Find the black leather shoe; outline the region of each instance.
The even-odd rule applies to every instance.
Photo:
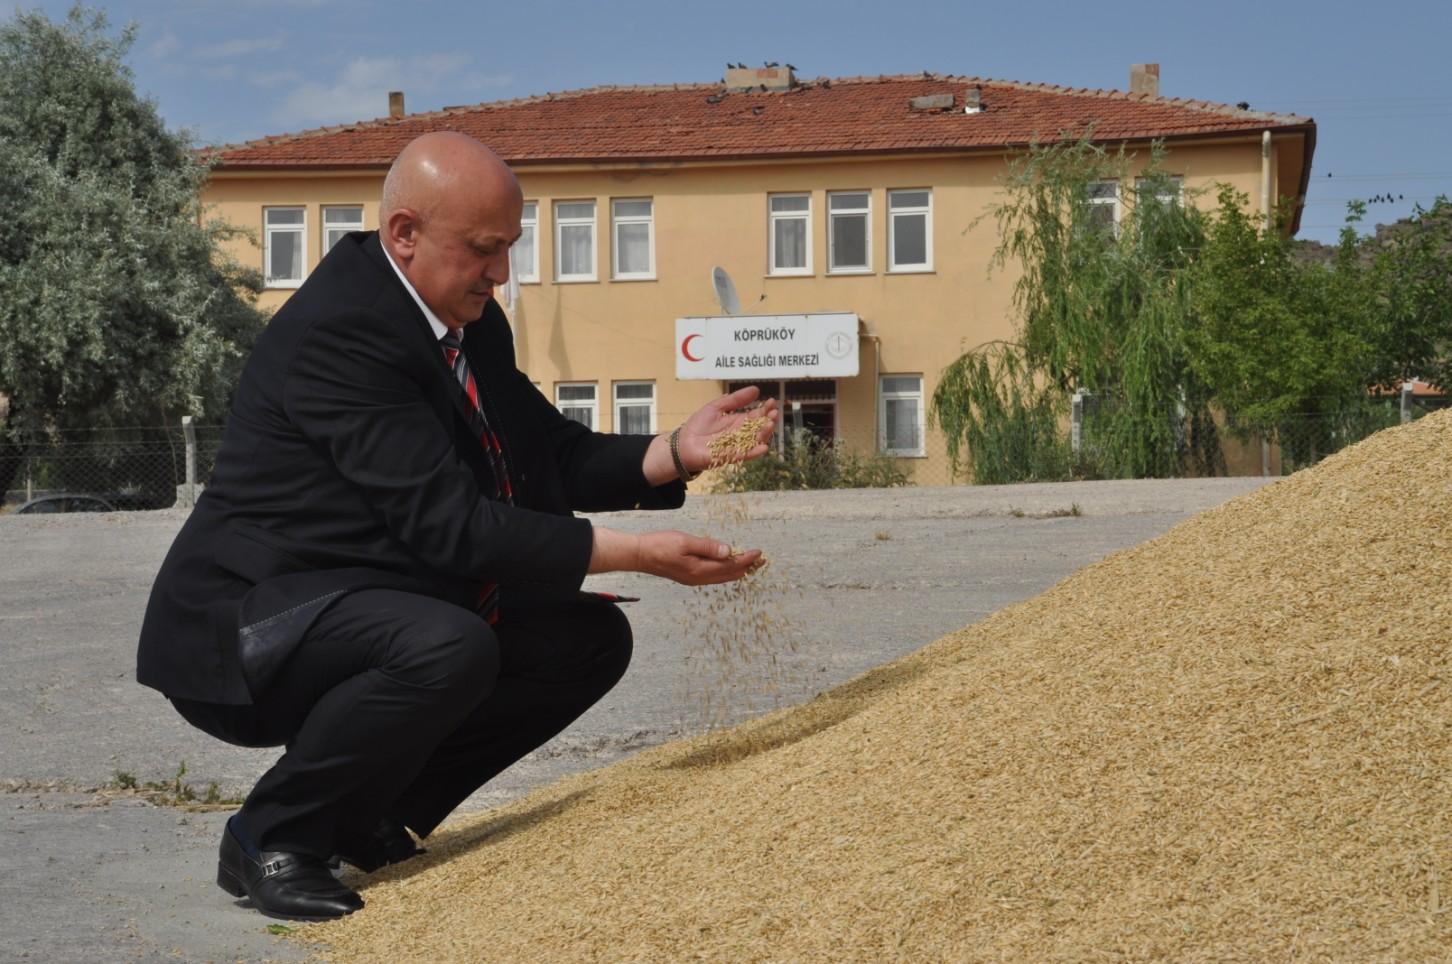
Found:
[[[369,835],[346,838],[342,837],[337,841],[338,851],[330,861],[335,867],[340,862],[346,862],[366,873],[370,873],[390,864],[394,864],[425,853],[426,849],[418,847],[406,827],[384,816]]]
[[[329,920],[344,916],[362,908],[365,904],[358,894],[336,879],[321,858],[305,854],[263,850],[255,860],[249,856],[228,827],[224,831],[219,853],[217,885],[234,897],[249,898],[256,909],[266,916],[283,919],[311,921]]]

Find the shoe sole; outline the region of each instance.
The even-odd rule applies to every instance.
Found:
[[[252,903],[253,908],[263,915],[274,919],[310,922],[325,922],[339,919],[357,911],[349,911],[342,915],[309,916],[305,915],[285,915],[269,911],[250,899],[250,895],[242,881],[223,866],[219,865],[217,879],[218,886],[233,897],[247,900]]]

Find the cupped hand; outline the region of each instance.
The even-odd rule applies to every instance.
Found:
[[[744,453],[721,452],[721,462],[749,461],[769,452],[769,444],[780,416],[780,409],[776,399],[769,398],[759,405],[748,409],[760,397],[757,386],[747,386],[712,401],[690,416],[680,428],[679,449],[682,462],[690,472],[697,473],[711,466],[715,458],[709,448],[712,440],[737,428],[749,418],[760,417],[766,419],[757,434],[757,443]]]
[[[697,536],[678,531],[668,530],[644,533],[640,536],[638,564],[641,571],[666,578],[685,585],[696,586],[729,582],[742,578],[761,563],[763,553],[756,549],[733,553],[730,545],[715,539]]]

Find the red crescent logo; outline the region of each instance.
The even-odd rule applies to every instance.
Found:
[[[690,343],[695,339],[701,337],[700,333],[688,335],[681,344],[681,351],[683,355],[688,361],[695,362],[699,362],[704,359],[692,355],[689,348]]]

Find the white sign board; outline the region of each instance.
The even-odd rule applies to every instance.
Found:
[[[791,315],[754,315],[689,317],[676,319],[676,373],[678,379],[748,380],[763,378],[810,378],[854,377],[859,371],[858,317],[852,313],[812,313]]]

